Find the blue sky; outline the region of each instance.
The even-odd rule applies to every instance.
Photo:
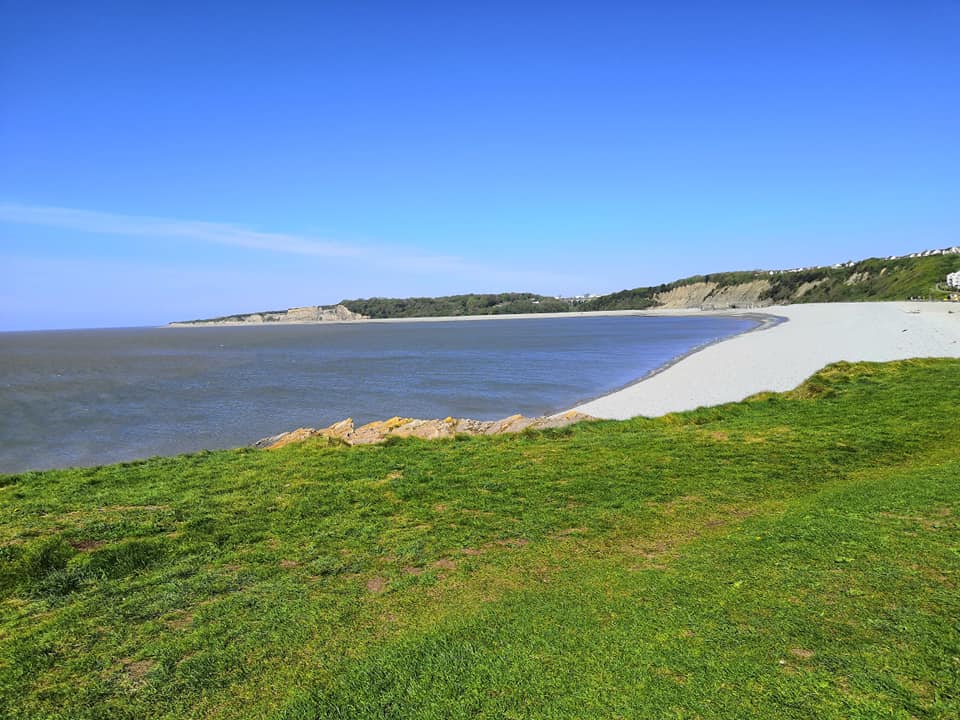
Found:
[[[518,290],[558,294],[612,291],[709,271],[819,264],[958,244],[960,212],[960,4],[955,2],[657,3],[267,3],[43,3],[0,0],[0,329],[134,325],[375,295],[395,296]]]

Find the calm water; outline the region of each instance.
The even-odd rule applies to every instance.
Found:
[[[529,415],[551,413],[623,386],[698,345],[749,329],[754,323],[745,319],[711,318],[596,317],[592,318],[538,318],[494,321],[162,329],[146,328],[16,333],[0,333],[0,472],[94,464],[248,444],[262,437],[301,426],[324,426],[349,416],[359,424],[396,415],[428,418],[454,416],[493,420],[517,412]]]

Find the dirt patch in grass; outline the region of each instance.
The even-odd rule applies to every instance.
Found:
[[[920,525],[924,530],[931,531],[936,531],[948,526],[953,526],[957,523],[945,520],[952,515],[952,509],[948,507],[942,507],[931,511],[929,516],[921,515],[905,515],[889,512],[880,512],[882,517],[894,520],[910,522]]]
[[[645,537],[626,534],[611,547],[627,556],[639,557],[644,561],[643,565],[630,567],[634,571],[644,569],[666,569],[666,563],[678,556],[682,548],[705,536],[714,534],[735,523],[762,512],[767,512],[776,508],[770,507],[744,507],[736,505],[717,508],[714,513],[685,518],[679,516],[672,525],[669,534],[661,533]],[[675,507],[670,506],[679,501],[703,499],[691,496],[687,498],[679,498],[664,507],[663,512],[667,515],[673,515]]]
[[[141,511],[163,511],[172,509],[169,505],[114,505],[98,508],[102,512],[118,512]]]
[[[298,567],[300,563],[293,560],[283,559],[279,561],[280,567],[285,568],[293,568]]]
[[[660,667],[655,670],[657,675],[666,678],[679,685],[684,685],[687,681],[687,677],[684,675],[670,668],[664,667]]]
[[[649,507],[656,509],[666,515],[672,515],[681,509],[687,509],[692,506],[700,504],[704,502],[704,497],[697,495],[684,495],[667,501],[653,500],[646,503]]]
[[[80,552],[91,552],[106,544],[107,541],[87,539],[86,540],[74,541],[75,540],[68,541],[71,547]]]
[[[523,547],[529,544],[529,540],[522,538],[509,538],[507,539],[501,539],[493,541],[493,543],[488,543],[487,546],[494,545],[511,548],[518,548]]]
[[[784,436],[792,432],[791,428],[786,426],[777,426],[767,429],[761,433],[749,433],[743,436],[743,441],[748,444],[762,444],[774,440],[780,439]]]
[[[560,538],[572,535],[582,535],[588,533],[588,527],[573,527],[564,529],[552,534],[551,538]]]
[[[191,613],[182,613],[167,620],[168,627],[175,630],[181,630],[192,624],[194,617]]]
[[[908,563],[903,566],[914,572],[920,574],[924,579],[937,583],[954,590],[957,586],[956,580],[945,574],[936,568],[924,566],[914,563]]]
[[[387,579],[381,576],[376,576],[366,581],[365,586],[368,592],[375,594],[381,593],[385,590],[388,583]]]
[[[140,686],[144,684],[146,675],[152,670],[155,665],[153,660],[147,659],[135,661],[130,658],[125,658],[121,660],[123,666],[124,672],[134,686]]]
[[[804,661],[809,660],[814,657],[815,653],[811,650],[802,648],[792,648],[788,651],[792,656],[796,658]]]
[[[443,558],[438,560],[433,563],[434,567],[441,569],[448,570],[455,570],[457,566],[455,561],[445,558]]]

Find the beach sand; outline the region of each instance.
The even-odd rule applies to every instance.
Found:
[[[805,304],[765,308],[763,312],[784,318],[788,321],[737,336],[690,354],[660,372],[618,391],[578,406],[574,410],[599,418],[624,419],[636,416],[654,416],[741,400],[758,392],[791,390],[827,364],[839,361],[887,361],[919,357],[960,357],[960,305],[952,303],[867,302],[859,303]],[[757,315],[757,310],[731,311],[717,314],[732,315]]]

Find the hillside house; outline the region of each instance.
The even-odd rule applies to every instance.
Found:
[[[953,288],[960,289],[960,271],[949,273],[946,278],[946,283],[948,287]]]

